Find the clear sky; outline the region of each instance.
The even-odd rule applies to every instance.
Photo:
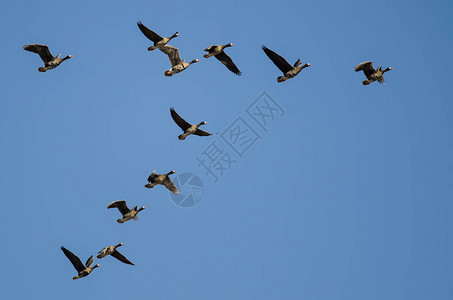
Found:
[[[2,208],[0,212],[2,255],[0,279],[3,299],[365,299],[452,299],[452,205],[453,194],[451,53],[453,49],[452,1],[242,1],[237,3],[205,1],[10,1],[3,5],[1,22],[2,94],[0,144]],[[143,187],[151,170],[163,173],[176,169],[173,179],[184,173],[195,174],[205,188],[196,206],[180,207],[162,186],[149,190]],[[167,79],[163,74],[170,62],[160,51],[147,52],[150,43],[137,28],[137,20],[166,37],[179,30],[180,36],[171,41],[185,60],[202,60],[181,73]],[[123,242],[120,252],[137,265],[125,265],[110,257],[94,261],[102,265],[87,277],[73,282],[76,271],[60,250],[62,244],[84,261],[103,247]],[[259,48],[264,45],[285,57],[292,65],[298,58],[313,65],[285,83],[276,83],[280,72]],[[43,64],[38,55],[21,50],[24,44],[48,44],[53,54],[74,55],[56,69],[43,73],[36,71]],[[171,105],[190,123],[208,122],[203,129],[220,135],[207,137],[190,136],[182,142],[177,137],[181,132],[169,115]],[[211,44],[235,43],[227,51],[244,75],[238,78],[214,58],[203,59],[203,49]],[[386,85],[362,86],[363,72],[354,72],[354,65],[368,60],[393,70],[385,74]],[[197,161],[215,145],[222,150],[223,163],[232,162],[216,182]],[[120,212],[106,208],[110,201],[125,199],[129,205],[146,206],[138,222],[116,223]],[[263,128],[254,118],[253,109],[267,101],[279,107]],[[237,126],[248,126],[248,137],[235,140],[236,151],[227,143]],[[191,194],[187,184],[181,187],[181,195]]]

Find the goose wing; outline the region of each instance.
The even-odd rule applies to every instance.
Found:
[[[184,131],[188,129],[191,125],[176,113],[175,109],[172,106],[170,109],[171,116],[175,123]]]
[[[200,136],[209,136],[214,134],[209,133],[199,129],[197,129],[193,134]]]
[[[226,66],[229,70],[235,74],[240,76],[242,74],[232,60],[226,53],[222,51],[222,52],[217,55],[215,55],[216,58]]]
[[[204,49],[204,51],[208,51],[210,53],[214,52],[214,51],[216,47],[215,45],[212,45]]]
[[[92,256],[90,256],[87,260],[85,264],[85,267],[91,267],[91,265],[92,265],[94,261],[94,257]]]
[[[167,44],[164,46],[159,48],[159,50],[160,50],[168,56],[171,64],[172,66],[173,67],[180,64],[182,61],[179,55],[179,50],[176,48]]]
[[[116,250],[110,255],[112,256],[124,263],[132,265],[135,265],[131,262],[119,252]]]
[[[46,63],[54,59],[53,55],[51,54],[49,48],[48,50],[48,46],[44,45],[37,44],[33,44],[31,45],[27,45],[23,46],[24,50],[39,54],[39,55],[45,64]]]
[[[65,255],[71,262],[76,270],[79,272],[83,271],[85,268],[85,267],[79,258],[74,254],[73,253],[62,246],[61,245],[61,249]]]
[[[154,182],[155,176],[156,178],[156,170],[154,170],[149,176],[147,180],[149,181],[147,182]]]
[[[155,43],[160,41],[163,38],[156,33],[145,26],[139,21],[137,24],[142,33],[149,39]]]
[[[119,200],[111,203],[106,207],[109,208],[118,208],[118,209],[122,215],[123,215],[127,214],[130,210],[127,206],[126,201],[124,200]]]
[[[383,77],[381,74],[381,76],[377,78],[377,80],[380,84],[384,84],[385,82]]]
[[[372,75],[376,71],[372,65],[372,61],[369,61],[361,63],[355,67],[355,71],[357,72],[359,71],[363,71],[366,77],[368,77]]]
[[[176,186],[171,179],[167,176],[163,181],[162,183],[167,189],[176,194],[180,193]]]
[[[262,46],[262,48],[265,53],[280,70],[285,74],[293,68],[284,58],[273,51],[264,46]]]

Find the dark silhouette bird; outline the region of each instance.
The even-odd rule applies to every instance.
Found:
[[[59,58],[61,54],[59,54],[55,57],[51,54],[48,48],[48,46],[44,45],[36,44],[32,44],[30,45],[24,45],[23,48],[24,50],[39,54],[39,55],[44,63],[44,67],[37,68],[39,69],[37,70],[41,72],[45,72],[48,70],[53,69],[57,67],[64,61],[72,57],[72,55],[67,55],[67,56],[63,58]]]
[[[65,248],[61,246],[62,251],[71,262],[76,270],[77,270],[78,274],[77,276],[73,277],[74,280],[77,279],[87,276],[96,268],[101,266],[97,264],[92,267],[91,267],[94,261],[94,260],[93,256],[89,256],[91,257],[86,261],[85,266],[78,257],[70,251]]]
[[[174,74],[176,74],[183,71],[189,67],[190,65],[199,61],[198,59],[195,59],[190,62],[186,62],[180,58],[179,51],[178,49],[174,47],[167,44],[167,45],[158,48],[160,50],[167,55],[170,61],[172,68],[164,72],[164,75],[170,77]]]
[[[294,65],[295,66],[291,66],[284,58],[273,51],[264,46],[262,46],[262,48],[267,56],[271,59],[274,64],[282,71],[284,75],[282,76],[277,77],[277,82],[282,82],[292,78],[298,75],[302,70],[303,69],[312,65],[309,63],[304,64],[306,65],[302,65],[302,63],[300,59],[298,59]]]
[[[140,207],[138,210],[136,205],[131,209],[128,208],[125,200],[119,200],[111,203],[106,207],[109,208],[118,208],[123,217],[122,218],[117,220],[118,223],[123,223],[129,220],[134,219],[136,222],[138,219],[137,214],[141,211],[145,209],[147,207]]]
[[[199,123],[200,124],[193,125],[187,122],[177,114],[173,107],[171,107],[170,110],[171,116],[176,124],[185,132],[177,137],[180,138],[178,139],[183,140],[188,136],[192,134],[200,136],[208,136],[213,135],[213,134],[203,131],[199,129],[199,126],[207,124],[208,123],[204,121]]]
[[[229,44],[223,45],[212,45],[205,49],[203,50],[209,52],[204,55],[205,58],[210,58],[208,57],[214,56],[221,62],[232,72],[235,74],[240,76],[242,74],[229,56],[224,52],[224,48],[233,46],[234,44],[230,43]]]
[[[133,265],[135,265],[131,262],[119,252],[115,249],[123,245],[123,243],[120,243],[115,246],[109,246],[104,248],[100,251],[98,253],[97,258],[101,258],[100,259],[108,255],[110,255],[114,257],[120,261],[127,264]]]
[[[156,170],[154,170],[150,175],[148,178],[148,184],[145,185],[146,188],[152,188],[157,185],[164,185],[167,189],[176,194],[180,193],[176,186],[173,182],[169,177],[169,175],[173,174],[177,171],[171,171],[166,174],[156,174]]]
[[[154,45],[149,47],[147,51],[151,51],[166,45],[170,40],[180,35],[177,32],[170,37],[164,38],[163,38],[156,33],[145,26],[139,21],[137,24],[142,33],[149,39],[154,42]]]
[[[371,83],[372,82],[377,81],[382,84],[386,82],[384,82],[383,74],[388,71],[393,69],[389,67],[384,70],[383,71],[381,66],[379,66],[377,70],[374,69],[372,65],[372,61],[369,61],[361,63],[355,67],[355,72],[363,71],[363,72],[367,78],[368,79],[362,82],[363,85],[367,85]]]

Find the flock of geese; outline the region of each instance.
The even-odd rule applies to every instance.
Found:
[[[164,75],[169,77],[173,75],[181,72],[188,68],[190,65],[200,61],[197,59],[187,62],[179,57],[179,49],[167,44],[174,38],[179,36],[178,31],[169,37],[164,38],[148,28],[139,21],[137,24],[140,30],[147,38],[153,42],[153,46],[148,47],[148,51],[152,51],[158,49],[169,57],[171,68],[165,71]],[[282,71],[283,75],[277,77],[277,82],[283,82],[296,76],[305,68],[311,66],[310,62],[303,65],[299,58],[293,66],[285,60],[282,56],[262,45],[262,49],[272,62]],[[72,57],[70,54],[63,58],[60,58],[61,53],[55,57],[49,51],[48,46],[38,44],[24,45],[24,50],[39,54],[45,65],[37,70],[43,72],[57,67],[64,61]],[[225,48],[234,46],[234,44],[230,43],[223,45],[212,45],[203,50],[209,52],[204,55],[205,59],[213,56],[225,65],[233,73],[240,76],[242,73],[238,68],[233,61],[224,51]],[[380,65],[377,70],[373,68],[371,60],[360,64],[355,67],[355,71],[363,71],[367,79],[361,83],[367,85],[377,80],[380,83],[384,83],[383,74],[392,69],[389,67],[383,70]]]
[[[165,71],[164,75],[169,77],[185,70],[192,64],[199,62],[198,58],[188,62],[180,58],[178,49],[168,44],[173,39],[179,36],[178,31],[169,37],[162,37],[148,28],[139,21],[137,24],[140,30],[147,38],[153,42],[152,46],[148,47],[148,51],[159,50],[168,56],[171,64],[171,68]],[[295,77],[305,68],[311,66],[310,62],[303,64],[299,58],[292,66],[282,56],[264,46],[261,47],[264,52],[284,75],[276,77],[278,82],[282,82]],[[56,68],[65,60],[72,58],[71,54],[61,58],[59,53],[55,58],[51,53],[48,46],[39,44],[32,44],[23,46],[24,50],[38,54],[44,63],[44,66],[38,68],[39,73]],[[190,135],[205,136],[214,135],[198,128],[208,123],[203,121],[197,124],[190,124],[177,114],[173,106],[170,110],[170,114],[175,123],[182,129],[183,133],[178,136],[178,140],[183,140]],[[233,61],[224,51],[225,48],[232,47],[232,43],[222,45],[212,45],[203,50],[207,52],[204,56],[206,58],[213,56],[223,64],[229,70],[239,76],[243,74],[238,68]],[[62,246],[61,249],[65,255],[70,261],[78,273],[73,279],[78,279],[87,276],[96,268],[100,266],[99,263],[93,266],[94,260],[93,256],[89,257],[85,264],[72,252]],[[389,67],[384,69],[380,66],[375,70],[370,60],[359,64],[355,68],[355,72],[362,71],[366,77],[362,84],[367,85],[375,81],[380,83],[384,83],[383,74],[392,69]],[[180,192],[169,176],[176,171],[171,171],[165,174],[157,174],[155,169],[148,177],[148,183],[144,186],[147,188],[152,188],[157,185],[162,185],[175,194]],[[129,209],[125,200],[119,200],[109,204],[107,208],[117,208],[123,217],[116,222],[123,223],[132,219],[137,220],[138,213],[147,207],[134,207]],[[126,264],[135,265],[130,261],[116,249],[124,244],[120,243],[114,246],[107,246],[98,252],[97,258],[101,259],[109,255]]]

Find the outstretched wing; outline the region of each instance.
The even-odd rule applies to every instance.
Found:
[[[209,133],[199,129],[197,129],[193,134],[200,136],[209,136],[214,134]]]
[[[215,50],[216,46],[214,45],[212,45],[204,49],[204,51],[209,51],[207,52],[211,53]]]
[[[171,116],[175,123],[184,131],[188,129],[191,125],[182,118],[177,114],[173,107],[171,107],[170,110]]]
[[[109,208],[118,208],[118,209],[123,216],[131,210],[128,208],[125,200],[119,200],[111,203],[106,207]]]
[[[91,267],[92,263],[93,265],[94,260],[93,256],[90,256],[87,260],[85,264],[85,267]]]
[[[357,72],[362,70],[367,78],[372,75],[375,71],[374,67],[372,65],[372,61],[369,61],[361,63],[355,67],[355,71]]]
[[[381,76],[377,78],[377,80],[380,84],[384,84],[385,82],[383,76]]]
[[[179,65],[182,61],[179,55],[179,50],[176,48],[167,44],[166,45],[159,48],[159,50],[160,50],[167,55],[169,59],[172,66]]]
[[[61,249],[65,255],[71,262],[76,270],[79,272],[83,271],[85,268],[85,267],[79,258],[74,254],[73,253],[62,246],[61,245]]]
[[[112,256],[124,263],[132,265],[134,265],[133,263],[129,261],[129,260],[116,250],[110,255]]]
[[[137,24],[142,33],[149,39],[155,43],[160,41],[161,39],[162,41],[162,37],[142,24],[140,20]]]
[[[222,51],[222,52],[217,55],[215,55],[216,58],[226,66],[229,70],[235,74],[240,76],[242,74],[232,60],[227,54]]]
[[[264,46],[262,46],[262,48],[265,53],[280,70],[285,74],[293,68],[284,58],[273,51]]]
[[[167,176],[163,181],[162,183],[167,189],[176,194],[180,193],[176,186],[171,179]]]
[[[24,50],[39,54],[39,55],[45,64],[46,63],[54,59],[53,55],[50,52],[50,51],[46,45],[34,44],[30,44],[32,45],[27,45],[23,46]]]
[[[149,180],[147,181],[153,183],[156,176],[156,170],[154,170],[149,176],[147,180]]]

